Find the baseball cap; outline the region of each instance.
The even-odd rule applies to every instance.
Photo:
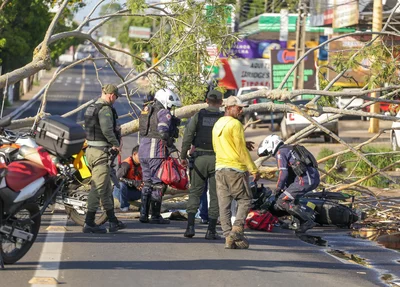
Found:
[[[231,96],[229,97],[228,97],[224,104],[225,107],[231,106],[248,107],[248,104],[244,104],[237,96]]]
[[[118,97],[122,96],[121,95],[118,91],[118,89],[115,85],[111,84],[107,84],[102,87],[102,89],[103,93],[108,94],[114,94]]]
[[[223,95],[220,91],[216,90],[211,90],[207,95],[207,99],[221,100],[223,99]]]

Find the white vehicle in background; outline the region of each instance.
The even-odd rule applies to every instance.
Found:
[[[287,139],[296,133],[307,127],[311,124],[306,118],[298,114],[290,112],[285,113],[281,123],[281,128],[282,138],[286,140]],[[339,128],[338,119],[336,119],[325,123],[322,125],[337,135],[339,132]],[[324,137],[324,141],[333,143],[335,140],[324,132],[317,128],[313,133],[308,136],[311,137],[317,137],[322,135]],[[334,114],[330,113],[325,113],[317,117],[312,118],[318,122],[321,122]],[[311,100],[297,100],[292,102],[293,104],[298,106],[301,105],[305,105]]]
[[[351,101],[351,99],[354,97],[352,96],[342,96],[337,98],[337,104],[339,109],[345,109],[343,108],[350,109],[351,109],[355,107],[359,107],[364,104],[364,99],[359,98],[355,98],[355,99]],[[346,89],[346,88],[341,92],[346,91],[351,91],[355,92],[357,91],[361,91],[361,89]],[[362,120],[366,120],[366,118],[362,117],[361,118]]]
[[[283,112],[273,112],[267,111],[247,112],[244,115],[244,122],[246,125],[249,120],[255,121],[259,120],[261,124],[262,123],[271,123],[272,119],[274,125],[279,125],[283,117]],[[237,96],[246,94],[264,89],[268,89],[268,87],[262,86],[250,86],[248,87],[243,87],[238,90]],[[250,105],[254,104],[265,103],[271,102],[271,100],[266,98],[258,98],[245,103]],[[257,124],[252,124],[251,128],[255,129]],[[272,123],[269,129],[273,130]]]

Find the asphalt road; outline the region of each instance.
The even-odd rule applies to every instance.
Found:
[[[348,237],[347,230],[331,228],[315,228],[310,233],[327,241],[321,246],[307,243],[295,236],[292,231],[276,228],[271,233],[247,231],[251,245],[249,250],[224,250],[223,241],[206,241],[204,237],[206,229],[206,225],[197,225],[196,235],[192,240],[183,237],[186,222],[174,221],[168,226],[161,226],[139,223],[137,219],[127,219],[128,228],[115,234],[94,235],[81,233],[81,228],[69,220],[65,229],[65,214],[59,213],[52,215],[48,213],[44,215],[40,232],[34,245],[22,260],[0,271],[0,287],[29,286],[29,281],[34,277],[53,277],[63,286],[243,286],[388,286],[379,278],[384,274],[400,277],[400,253],[377,246],[372,242]],[[53,114],[62,114],[99,95],[101,85],[97,82],[93,68],[87,65],[77,67],[63,75],[51,89],[47,111]],[[344,251],[364,258],[370,267],[352,263],[330,254],[332,250]],[[118,82],[109,69],[104,69],[99,72],[103,83]],[[119,99],[115,107],[119,114],[125,114],[129,109],[125,99]],[[137,141],[133,136],[124,142],[126,151]],[[38,106],[34,106],[21,117],[35,115]],[[45,230],[49,226],[59,226],[58,231]],[[317,237],[308,237],[306,241],[322,241]],[[74,119],[80,120],[83,114],[78,114]],[[36,284],[32,286],[50,286]],[[84,81],[80,80],[85,75]]]

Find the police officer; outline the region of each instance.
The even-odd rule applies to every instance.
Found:
[[[276,135],[269,135],[261,143],[258,149],[258,156],[265,156],[271,154],[276,158],[279,171],[278,181],[274,193],[277,198],[273,208],[277,211],[285,211],[296,218],[300,221],[300,227],[295,231],[298,233],[303,233],[312,228],[316,225],[314,221],[314,212],[311,208],[299,204],[298,199],[306,193],[316,188],[320,182],[320,177],[317,168],[317,163],[313,155],[302,146],[292,145],[286,145],[280,137]]]
[[[88,209],[83,230],[84,233],[105,233],[108,231],[102,226],[95,225],[95,215],[101,201],[108,217],[109,223],[109,232],[115,232],[126,227],[122,222],[117,219],[114,213],[114,207],[112,199],[111,169],[108,162],[110,148],[115,152],[119,152],[120,140],[120,133],[117,121],[118,117],[113,105],[119,95],[117,87],[110,84],[102,86],[102,95],[95,103],[90,105],[87,109],[84,116],[85,120],[85,128],[88,146],[86,150],[86,157],[92,173],[91,188],[88,198]]]
[[[157,177],[157,173],[162,163],[169,155],[170,149],[174,149],[174,138],[178,138],[179,132],[178,127],[181,121],[172,115],[170,111],[173,106],[179,107],[181,104],[179,97],[168,89],[161,89],[156,92],[154,98],[154,103],[146,105],[143,109],[139,118],[139,130],[141,138],[139,149],[139,157],[142,168],[143,179],[144,185],[142,189],[140,216],[139,220],[143,223],[165,224],[169,224],[169,220],[164,220],[160,214],[162,198],[166,188],[165,184]],[[149,214],[150,204],[152,212],[151,220],[149,221]]]
[[[187,229],[184,234],[185,237],[192,238],[195,234],[195,215],[199,207],[202,194],[208,180],[210,199],[210,206],[208,212],[209,218],[208,229],[204,239],[221,239],[216,230],[216,226],[219,214],[218,201],[216,192],[215,171],[215,154],[212,144],[212,130],[215,123],[225,113],[218,111],[222,104],[223,94],[216,90],[211,90],[207,95],[206,101],[209,107],[201,110],[192,117],[184,133],[181,152],[182,161],[182,165],[188,166],[187,153],[193,144],[195,150],[191,155],[193,163],[191,165],[189,198],[187,207],[188,219]]]

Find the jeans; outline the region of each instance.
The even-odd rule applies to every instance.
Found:
[[[200,198],[200,204],[199,208],[200,214],[201,219],[209,221],[208,214],[208,200],[207,196],[208,188],[207,183],[205,187],[205,188]]]
[[[128,206],[130,205],[129,201],[135,201],[140,199],[141,197],[141,191],[140,191],[135,187],[129,187],[126,183],[122,182],[120,182],[120,188],[114,187],[113,194],[114,198],[118,199],[120,203],[120,208],[130,207]]]

